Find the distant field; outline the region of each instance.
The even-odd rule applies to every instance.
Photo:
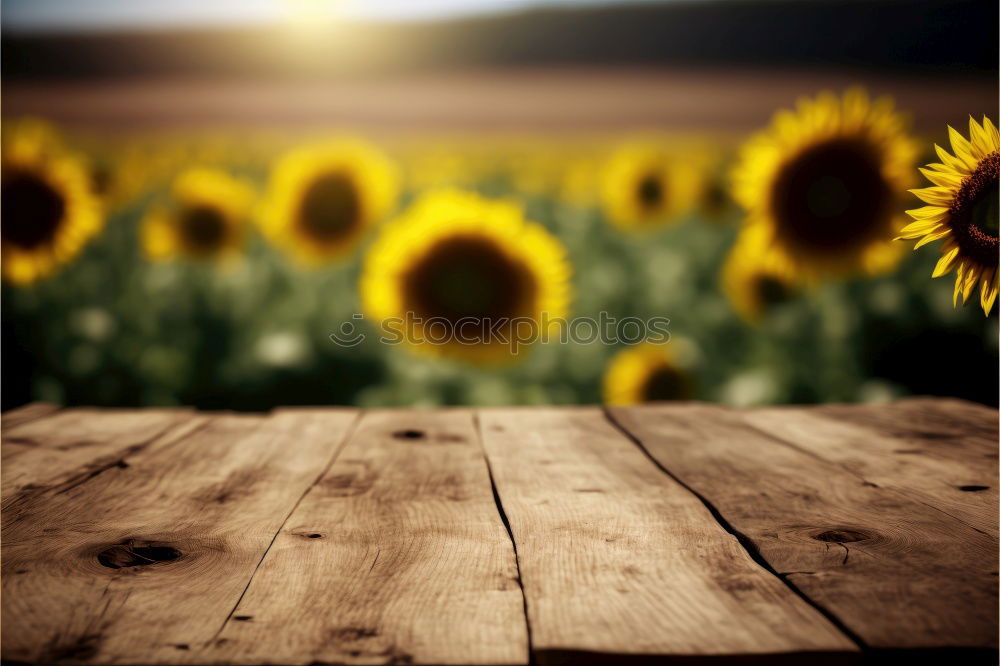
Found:
[[[932,79],[883,74],[855,76],[848,72],[754,71],[571,68],[561,69],[490,70],[319,80],[180,79],[52,82],[8,81],[1,95],[5,117],[34,114],[72,125],[139,128],[163,125],[220,125],[333,126],[374,132],[417,131],[594,131],[639,128],[694,131],[742,132],[763,125],[776,108],[788,105],[800,96],[824,89],[840,90],[853,84],[863,84],[874,94],[893,94],[899,107],[912,113],[916,130],[938,135],[946,124],[965,124],[968,114],[997,116],[997,85],[995,79],[943,77]]]

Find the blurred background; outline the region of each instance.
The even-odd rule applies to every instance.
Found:
[[[367,256],[385,224],[401,215],[427,191],[448,187],[514,202],[562,246],[571,274],[570,316],[669,317],[670,390],[633,399],[692,398],[736,405],[884,401],[908,394],[950,395],[997,404],[997,312],[986,317],[977,303],[952,307],[953,277],[930,279],[940,253],[933,245],[911,253],[908,241],[889,269],[804,279],[783,275],[748,292],[752,274],[725,275],[748,211],[732,198],[732,175],[746,141],[799,99],[861,86],[873,97],[891,96],[917,148],[911,188],[925,186],[915,167],[935,160],[933,144],[948,146],[948,124],[966,133],[969,116],[997,118],[998,3],[991,0],[678,0],[667,2],[538,0],[310,1],[5,0],[2,7],[2,106],[5,156],[19,150],[64,175],[68,211],[89,210],[56,259],[4,280],[2,295],[3,409],[37,399],[72,405],[179,405],[254,411],[286,404],[418,405],[573,404],[605,401],[629,372],[611,372],[625,345],[548,343],[500,364],[428,355],[369,339],[354,348],[338,347],[328,336],[365,309],[359,286]],[[268,227],[266,205],[281,197],[279,167],[330,141],[362,146],[358,180],[392,172],[393,197],[348,248],[303,261],[292,240]],[[157,237],[156,210],[168,217],[185,196],[178,181],[193,168],[230,178],[214,189],[227,220],[247,219],[221,253]],[[689,174],[670,183],[673,204],[640,227],[619,219],[620,172],[654,152],[664,172]],[[10,217],[5,166],[4,221]],[[909,196],[898,211],[924,205]]]

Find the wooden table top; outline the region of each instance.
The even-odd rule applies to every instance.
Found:
[[[284,409],[262,415],[167,410],[65,409],[36,404],[6,413],[2,420],[2,657],[5,662],[115,664],[507,664],[640,661],[855,660],[862,656],[885,661],[923,649],[997,663],[998,412],[958,400],[913,399],[887,405],[736,409],[693,403],[623,408],[510,408],[433,410]]]

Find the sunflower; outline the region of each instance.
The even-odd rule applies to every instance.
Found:
[[[224,260],[236,256],[242,249],[246,237],[247,217],[252,201],[252,193],[244,184],[222,171],[203,167],[195,167],[182,172],[175,180],[172,187],[172,201],[170,205],[155,207],[149,211],[143,221],[142,230],[143,249],[151,260],[167,260],[182,256],[198,259]]]
[[[604,403],[611,405],[629,405],[649,402],[691,399],[693,395],[693,381],[687,372],[681,368],[665,345],[644,343],[619,351],[610,361],[604,375],[603,386]]]
[[[978,283],[980,287],[980,305],[988,316],[998,293],[998,203],[1000,175],[1000,135],[996,126],[985,116],[981,125],[970,117],[970,140],[949,126],[952,155],[941,147],[935,146],[940,161],[920,170],[935,186],[911,191],[929,205],[907,212],[915,220],[901,231],[900,239],[919,239],[914,249],[943,238],[942,255],[931,277],[941,277],[957,267],[953,303],[956,307],[960,293],[964,304]]]
[[[853,89],[840,99],[828,92],[799,102],[797,111],[784,110],[777,113],[770,127],[754,136],[744,146],[733,174],[733,197],[748,211],[746,223],[762,225],[769,243],[804,275],[843,274],[859,270],[872,274],[891,269],[902,255],[890,240],[902,225],[901,196],[912,183],[912,172],[918,147],[904,132],[904,122],[887,98],[871,101],[862,90]]]
[[[398,219],[386,226],[367,254],[360,283],[362,304],[368,315],[385,327],[393,318],[408,319],[413,323],[404,338],[418,350],[483,363],[511,360],[511,335],[534,326],[539,338],[555,331],[568,312],[570,267],[562,244],[541,226],[525,220],[519,207],[506,201],[484,199],[475,194],[454,190],[443,190],[425,194]]]
[[[398,172],[389,160],[374,148],[359,140],[339,139],[320,145],[301,148],[291,152],[279,161],[272,172],[268,196],[262,210],[261,222],[264,233],[273,242],[289,251],[303,263],[317,265],[345,254],[353,248],[366,230],[390,210],[397,198]]]
[[[743,230],[728,256],[723,267],[721,277],[723,290],[737,312],[747,323],[757,323],[769,308],[787,301],[797,293],[793,269],[763,241],[763,227],[757,226]]]
[[[695,203],[698,194],[699,180],[696,169],[670,157],[654,147],[646,145],[635,145],[622,147],[612,156],[603,169],[601,177],[601,195],[605,214],[612,223],[623,229],[636,231],[653,228],[672,222]]]
[[[3,274],[6,279],[18,284],[29,284],[54,272],[57,268],[73,259],[87,242],[100,231],[104,222],[100,203],[91,191],[88,170],[83,162],[63,149],[45,124],[29,123],[19,125],[4,135],[2,166],[2,218],[0,222]]]

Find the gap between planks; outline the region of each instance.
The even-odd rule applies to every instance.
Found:
[[[640,439],[622,425],[610,410],[605,409],[600,412],[611,427],[639,450],[655,469],[671,479],[695,498],[706,508],[721,528],[734,536],[749,558],[824,617],[854,643],[863,649],[867,647],[863,640],[845,627],[843,622],[831,612],[816,603],[783,575],[777,572],[764,558],[754,543],[731,524],[716,506],[658,461],[643,444]],[[529,599],[526,593],[521,569],[522,559],[518,551],[518,544],[500,494],[492,463],[486,447],[480,419],[480,410],[467,410],[473,422],[479,450],[487,471],[495,509],[505,529],[513,551],[517,584],[520,590],[527,639],[528,657],[533,663],[537,657],[532,635],[532,624],[528,612]],[[287,513],[248,578],[242,592],[216,634],[216,638],[223,632],[252,585],[259,570],[272,551],[273,546],[288,522],[305,499],[340,458],[362,419],[371,412],[358,410],[349,428],[331,454],[322,470],[304,490]],[[798,450],[797,446],[767,433],[762,433],[779,442]],[[166,435],[166,430],[157,436],[162,437]],[[616,655],[604,655],[610,659]]]
[[[850,627],[874,653],[895,649],[977,650],[996,658],[996,539],[939,509],[942,502],[961,500],[964,488],[952,487],[964,472],[954,469],[947,485],[929,484],[926,464],[899,467],[894,461],[913,460],[895,449],[913,436],[939,455],[959,456],[960,447],[978,446],[991,455],[962,455],[976,471],[984,458],[982,474],[996,473],[996,412],[966,409],[937,425],[928,423],[908,434],[909,404],[886,406],[878,413],[885,434],[866,433],[840,423],[817,420],[808,409],[766,410],[732,410],[710,405],[693,403],[639,408],[610,408],[610,413],[668,470],[707,497],[725,518],[750,539],[770,565],[784,577],[801,576],[794,581],[803,592]],[[989,517],[979,512],[977,519],[996,533],[996,509]],[[858,407],[844,407],[843,419],[860,413]],[[976,428],[993,437],[975,439]],[[863,478],[875,473],[877,485]]]
[[[190,649],[187,642],[169,641],[170,636],[209,636],[243,589],[250,574],[285,513],[266,519],[273,506],[290,506],[314,479],[317,467],[330,457],[323,427],[336,429],[345,419],[329,409],[325,416],[295,420],[278,417],[192,414],[185,424],[160,433],[150,444],[143,443],[170,413],[136,412],[96,412],[86,441],[66,432],[68,452],[93,451],[95,455],[124,460],[100,475],[86,474],[85,483],[73,483],[82,473],[72,469],[54,470],[42,459],[43,485],[22,490],[23,501],[4,515],[4,660],[53,662],[70,654],[84,654],[95,663],[166,663],[179,660]],[[139,563],[119,561],[125,556],[143,558],[142,549],[164,550],[162,561],[177,562],[142,574]],[[132,426],[135,416],[146,425],[137,448],[121,442],[123,418]],[[26,425],[44,436],[43,445],[60,441],[43,426]],[[135,566],[136,575],[110,575],[107,570]],[[52,596],[54,571],[58,571],[58,596]],[[215,446],[216,442],[233,440],[241,446]],[[75,486],[70,493],[58,492],[67,482]],[[72,420],[74,410],[65,410],[62,418]],[[320,463],[310,469],[309,457]],[[88,473],[94,466],[86,464],[81,469]],[[138,539],[142,548],[130,549]],[[151,423],[150,414],[162,415]]]
[[[354,414],[349,427],[340,437],[338,445],[334,447],[321,470],[304,489],[281,519],[249,573],[236,599],[218,629],[202,644],[207,648],[232,626],[231,621],[254,586],[262,567],[274,553],[274,547],[286,526],[306,499],[343,455],[363,419],[377,413],[366,411],[359,411]],[[506,534],[515,567],[516,582],[520,598],[520,612],[518,616],[523,625],[526,636],[525,657],[530,664],[539,659],[539,648],[534,642],[532,622],[528,612],[531,601],[525,587],[519,545],[502,500],[480,421],[480,411],[467,409],[466,413],[472,424],[477,447],[476,456],[482,461],[490,487],[493,509]],[[679,487],[699,500],[707,507],[720,527],[731,534],[738,536],[713,508],[688,486],[678,482]],[[610,423],[609,427],[616,437],[622,437],[621,429],[605,412],[594,409],[594,416]],[[645,657],[654,658],[653,654],[621,654],[611,652],[602,654],[605,659]],[[775,573],[763,565],[741,539],[738,545],[771,575]],[[668,471],[653,461],[650,472],[654,477],[663,473],[677,481]],[[207,419],[199,424],[188,424],[189,431],[184,434],[189,436],[209,424]],[[636,439],[625,433],[622,445],[629,448],[637,444]],[[545,660],[555,655],[551,645],[542,646]],[[150,441],[162,438],[170,438],[169,429],[157,433]],[[644,460],[651,462],[648,453],[639,445]],[[128,450],[123,454],[118,454],[116,460],[135,451]],[[779,581],[787,587],[789,583],[778,576]],[[88,474],[84,482],[94,478],[94,474]],[[579,657],[583,652],[575,651],[575,657]],[[572,418],[570,412],[566,412],[567,418]]]
[[[759,566],[733,534],[725,530],[690,490],[672,480],[615,427],[598,407],[562,409],[502,408],[481,410],[483,440],[504,512],[508,515],[515,540],[536,659],[543,664],[605,659],[608,663],[661,660],[806,658],[852,659],[860,652],[857,644],[770,573]]]
[[[413,663],[528,664],[530,657],[524,601],[514,548],[495,500],[472,410],[405,411],[366,410],[326,471],[308,491],[278,534],[232,617],[242,621],[229,623],[214,644],[200,656],[209,663]],[[261,645],[260,635],[276,636],[272,645]]]
[[[606,410],[594,409],[605,422],[631,446],[637,447],[644,460],[650,463],[656,474],[662,474],[700,502],[709,512],[719,528],[734,536],[748,558],[823,617],[855,647],[865,649],[864,642],[846,628],[840,620],[815,603],[788,580],[770,567],[750,541],[740,533],[702,496],[658,463],[633,435],[620,426]],[[535,664],[539,657],[533,634],[533,623],[529,614],[530,596],[526,591],[522,569],[522,556],[499,490],[493,467],[487,448],[481,422],[480,410],[465,410],[471,419],[481,458],[488,476],[495,511],[506,532],[516,569],[516,580],[519,591],[526,638],[528,663]],[[366,416],[387,410],[366,410],[359,413],[347,434],[322,471],[302,495],[286,516],[251,575],[242,593],[220,628],[206,646],[222,635],[254,583],[257,573],[272,551],[275,542],[298,508],[341,457]],[[604,658],[654,658],[653,654],[622,654],[606,653]],[[573,651],[574,659],[582,656],[586,651]],[[552,650],[544,650],[547,658]]]

